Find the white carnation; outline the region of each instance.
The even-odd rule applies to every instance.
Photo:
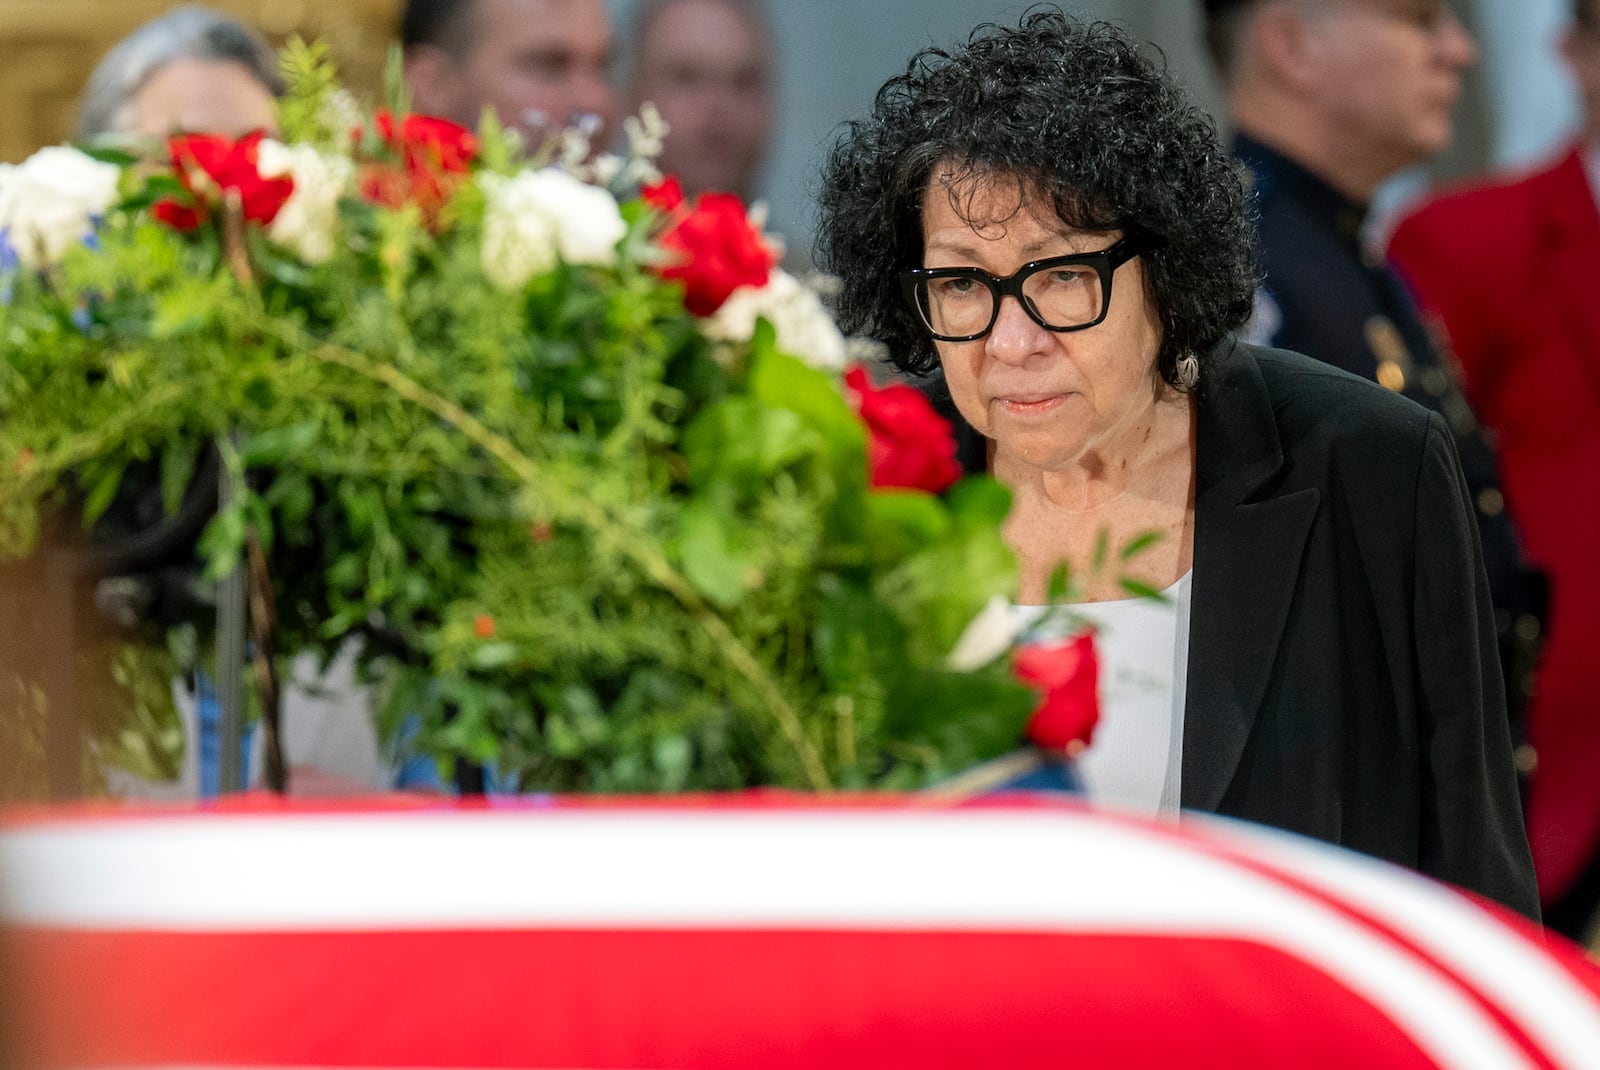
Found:
[[[330,259],[335,251],[339,201],[349,186],[354,173],[354,164],[346,157],[321,153],[310,145],[287,145],[265,138],[259,145],[258,170],[265,179],[288,175],[294,182],[293,192],[266,231],[271,240],[293,251],[308,264],[320,264]]]
[[[830,370],[841,370],[846,362],[846,342],[816,292],[782,269],[774,268],[764,287],[741,286],[736,288],[715,314],[702,322],[702,331],[713,341],[736,343],[748,341],[753,334],[758,317],[765,317],[775,328],[777,349],[801,359],[813,367]]]
[[[36,153],[21,164],[0,173],[0,229],[24,266],[35,268],[52,265],[64,258],[68,250],[91,233],[95,219],[103,215],[117,200],[120,170],[69,147],[48,147]]]
[[[616,261],[616,247],[627,231],[615,198],[605,190],[586,183],[560,169],[523,172],[511,178],[483,174],[478,180],[489,201],[484,222],[482,261],[486,275],[501,289],[518,289],[536,274],[553,268],[558,258],[570,264],[609,265]]]

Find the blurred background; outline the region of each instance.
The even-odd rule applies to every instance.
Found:
[[[786,236],[795,252],[810,248],[812,190],[822,154],[839,122],[865,111],[876,88],[920,46],[957,40],[982,20],[1014,20],[1025,4],[969,0],[814,0],[780,3],[766,4],[777,44],[777,116],[775,137],[758,191],[771,207],[771,228]],[[1378,225],[1433,177],[1469,174],[1498,166],[1532,163],[1556,149],[1576,126],[1578,113],[1575,93],[1551,43],[1570,13],[1570,0],[1456,0],[1455,7],[1480,44],[1483,60],[1469,74],[1453,150],[1421,172],[1400,176],[1380,196],[1375,217]],[[176,0],[0,0],[0,162],[18,162],[40,146],[66,141],[73,127],[77,97],[92,67],[110,46],[140,23],[178,5]],[[210,5],[228,11],[262,29],[277,44],[295,33],[323,38],[332,46],[350,87],[365,95],[378,92],[388,43],[395,37],[401,0],[210,0]],[[1218,97],[1200,40],[1201,0],[1079,0],[1061,5],[1084,15],[1114,19],[1161,50],[1200,104],[1218,114]],[[620,59],[626,52],[622,38],[637,0],[609,0]]]

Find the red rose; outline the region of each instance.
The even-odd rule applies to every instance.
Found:
[[[1099,668],[1093,633],[1086,630],[1075,638],[1051,644],[1035,644],[1022,647],[1014,654],[1013,671],[1018,680],[1043,690],[1043,695],[1026,728],[1026,735],[1033,744],[1046,749],[1076,753],[1088,745],[1099,718],[1098,682]]]
[[[860,366],[849,369],[844,380],[855,395],[857,412],[868,428],[872,486],[881,488],[894,487],[920,489],[938,494],[961,476],[951,424],[935,411],[925,396],[914,387],[900,383],[877,389]]]
[[[711,316],[740,285],[765,286],[777,259],[757,228],[750,223],[741,201],[735,195],[719,193],[701,194],[687,212],[680,206],[659,239],[660,246],[678,255],[674,263],[656,270],[662,278],[680,280],[686,285],[685,307],[696,316]],[[655,189],[662,198],[669,197],[672,189],[664,183]]]
[[[362,172],[361,195],[369,201],[388,208],[398,208],[416,203],[430,224],[436,221],[439,210],[449,198],[477,155],[476,138],[470,131],[450,121],[425,115],[408,115],[397,125],[390,110],[380,109],[374,116],[375,131],[395,159],[371,164]]]
[[[152,213],[159,220],[180,230],[191,230],[209,217],[212,205],[219,203],[231,192],[238,194],[245,220],[265,225],[271,223],[293,192],[294,184],[291,177],[263,178],[258,169],[259,145],[265,134],[259,131],[236,141],[215,135],[181,135],[169,139],[168,146],[174,171],[189,195],[190,204],[173,198],[162,199],[153,206]]]
[[[643,185],[640,190],[640,197],[646,204],[662,213],[672,212],[683,204],[685,197],[681,184],[676,176],[667,175],[659,183]]]

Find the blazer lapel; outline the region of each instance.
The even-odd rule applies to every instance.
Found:
[[[1282,495],[1267,492],[1251,500],[1283,467],[1283,454],[1266,385],[1250,348],[1225,342],[1202,365],[1202,386],[1197,405],[1196,513],[1190,637],[1182,761],[1182,806],[1211,812],[1219,806],[1237,768],[1265,692],[1295,590],[1306,539],[1321,497],[1314,487]]]

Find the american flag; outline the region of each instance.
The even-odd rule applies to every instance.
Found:
[[[1213,818],[1159,826],[1033,795],[954,807],[910,797],[826,801],[758,795],[680,800],[524,800],[486,805],[407,799],[324,807],[257,798],[210,810],[95,810],[14,814],[0,822],[0,966],[11,1037],[0,1036],[0,1065],[66,1070],[201,1067],[309,1068],[1138,1067],[1600,1067],[1600,973],[1575,948],[1444,886],[1333,847]]]

